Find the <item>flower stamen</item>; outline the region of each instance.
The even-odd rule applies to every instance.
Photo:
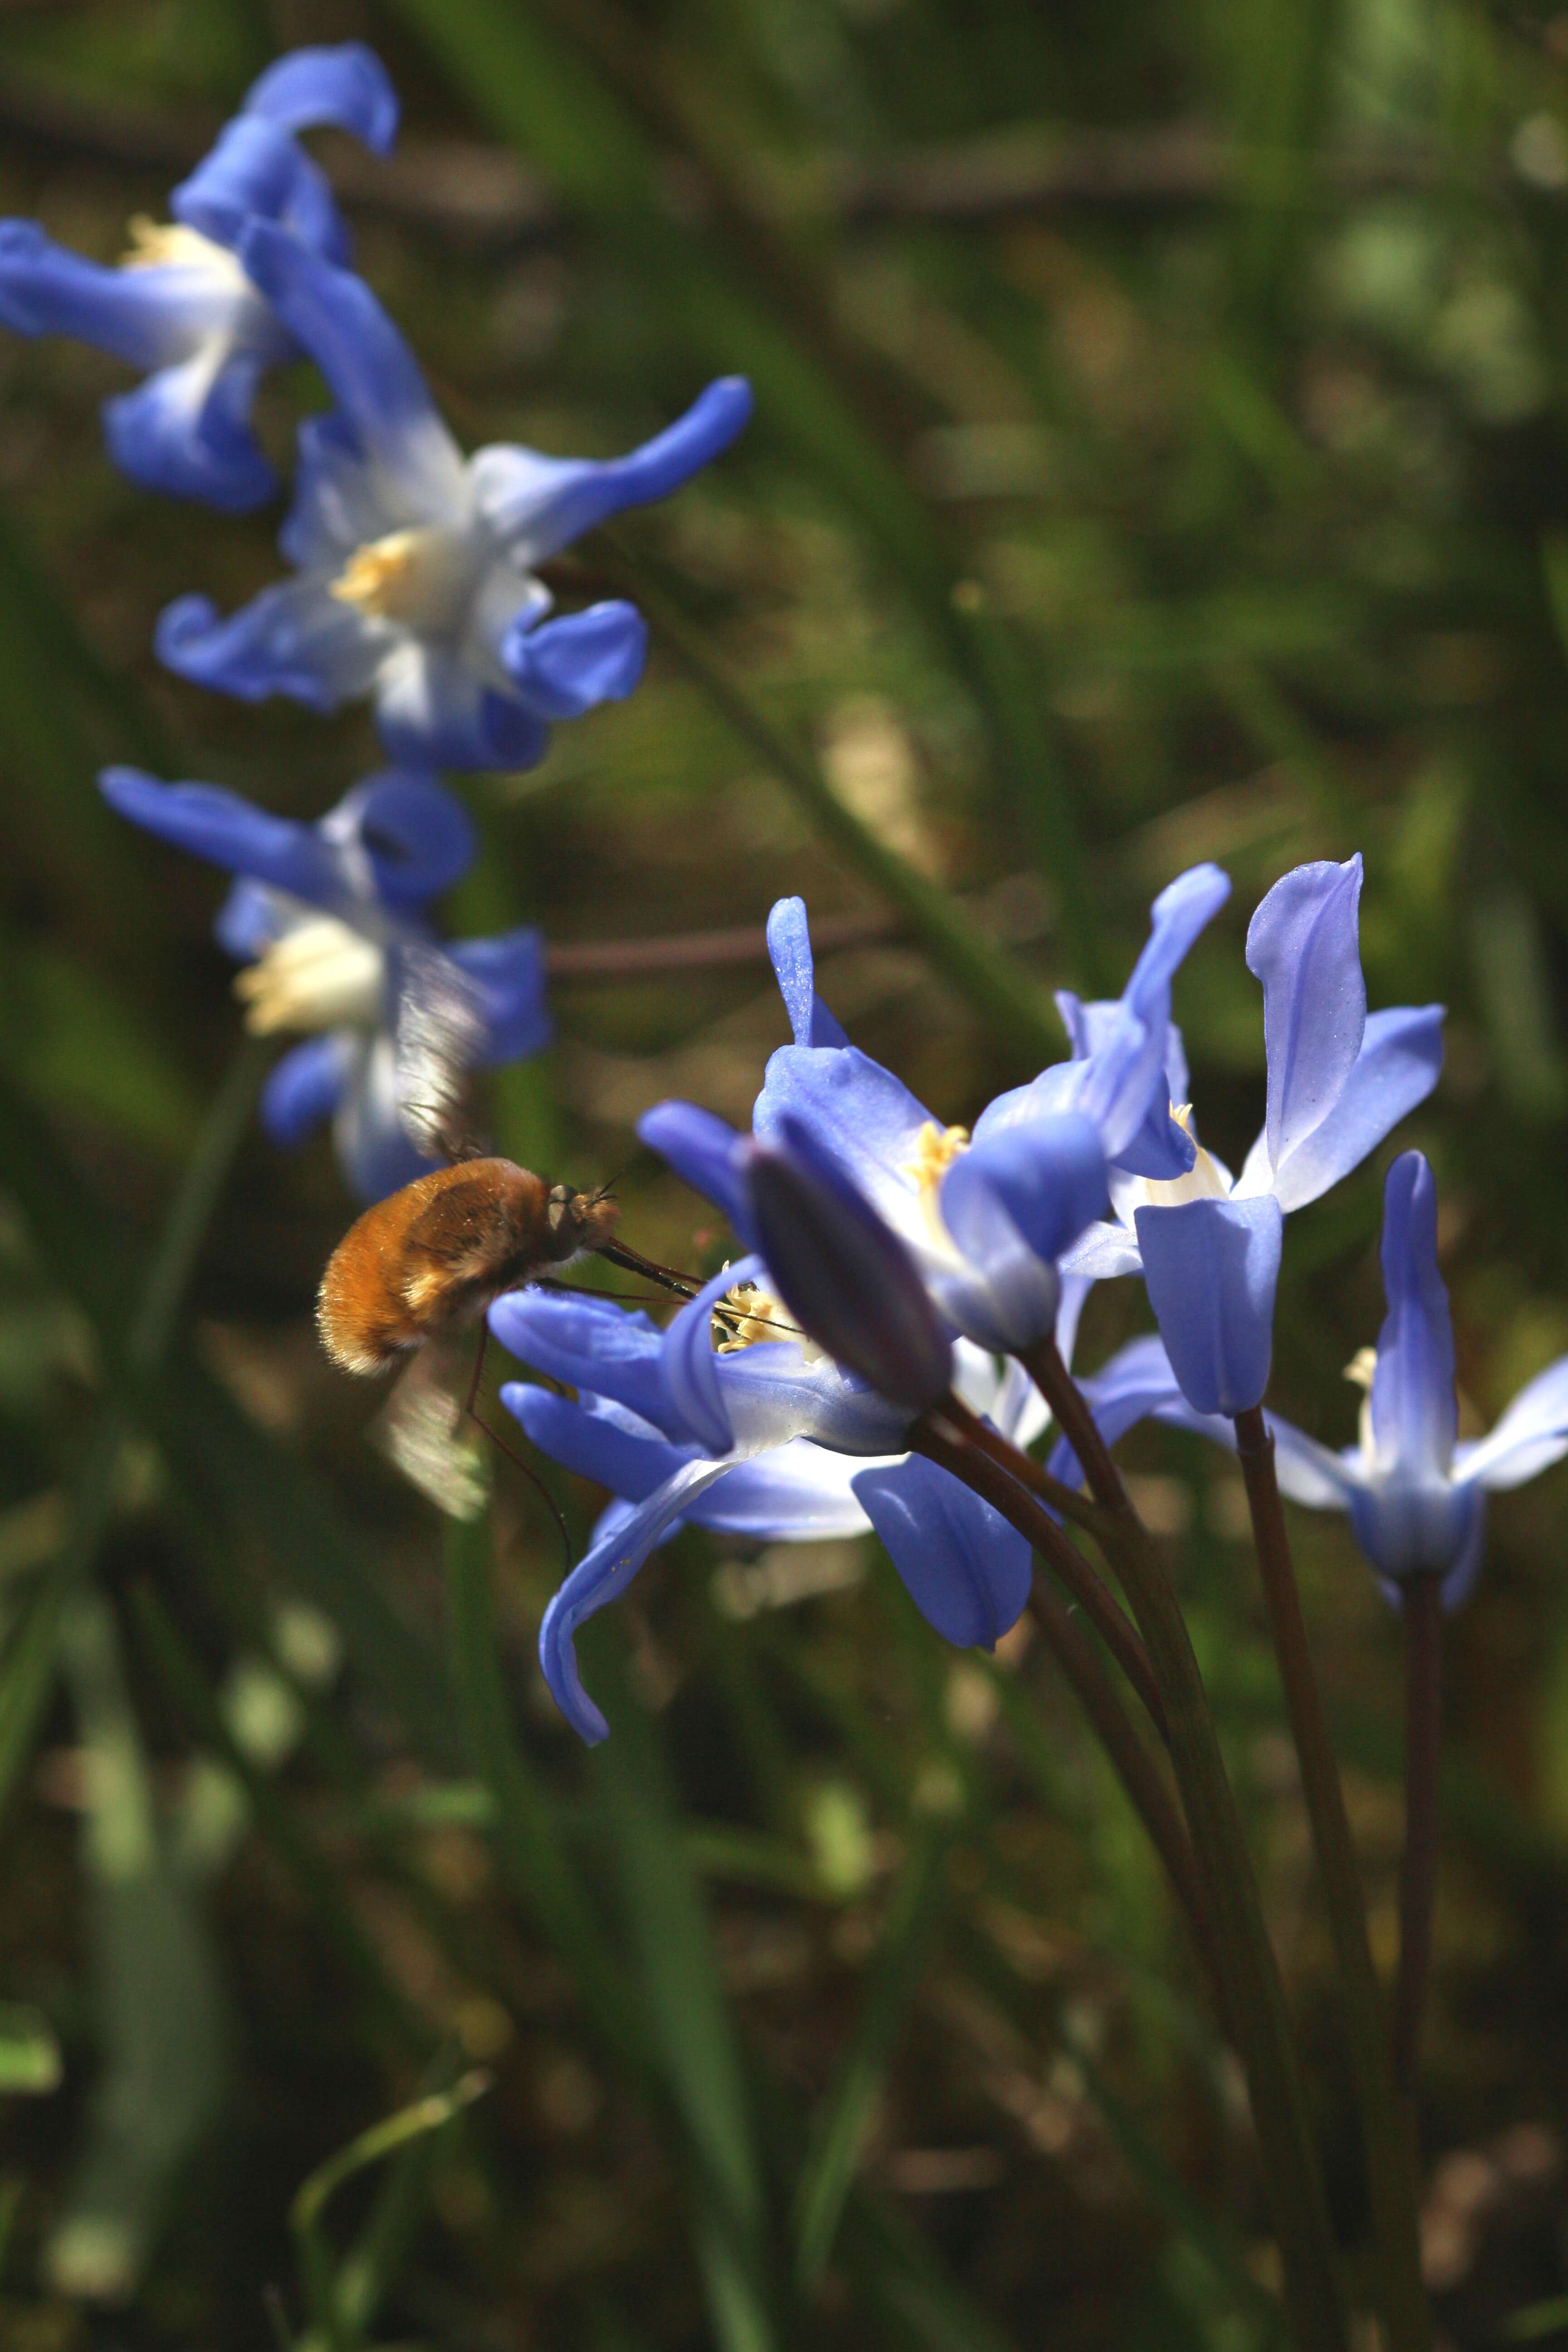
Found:
[[[391,619],[426,632],[455,629],[473,569],[473,555],[457,531],[432,527],[399,530],[358,548],[328,588],[335,600],[353,606],[368,617]]]
[[[743,1283],[731,1289],[714,1310],[715,1349],[720,1354],[731,1354],[752,1345],[785,1339],[796,1342],[806,1363],[819,1360],[826,1351],[804,1336],[781,1302],[753,1284]]]
[[[333,917],[321,916],[298,924],[267,948],[255,962],[237,974],[233,989],[245,1006],[245,1025],[252,1034],[264,1035],[285,1030],[310,1034],[342,1026],[374,1026],[381,1015],[384,982],[384,959],[377,945]]]

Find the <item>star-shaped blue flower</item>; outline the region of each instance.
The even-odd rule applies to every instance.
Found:
[[[466,1065],[481,1068],[530,1057],[550,1041],[542,934],[531,929],[438,947],[426,912],[428,901],[466,872],[476,850],[471,824],[455,797],[428,778],[389,770],[365,778],[315,825],[276,817],[232,793],[203,783],[163,784],[132,769],[110,769],[100,781],[106,799],[132,822],[239,877],[216,921],[218,941],[246,966],[235,982],[253,1033],[306,1032],[306,1040],[280,1059],[263,1091],[262,1121],[274,1142],[292,1147],[330,1116],[340,1165],[363,1201],[379,1200],[438,1163],[421,1153],[409,1129],[426,1079],[431,1013],[435,1009]]]
[[[739,377],[712,383],[678,423],[628,456],[610,461],[554,458],[519,446],[491,445],[466,459],[437,411],[414,354],[364,283],[283,225],[258,218],[239,236],[238,257],[286,329],[317,362],[337,405],[300,426],[295,499],[279,542],[296,576],[268,588],[227,620],[202,595],[180,597],[161,614],[155,641],[160,657],[182,677],[250,701],[282,694],[323,713],[369,696],[389,754],[406,764],[466,769],[527,767],[543,755],[549,724],[630,694],[641,675],[647,633],[635,606],[616,599],[551,620],[552,595],[533,568],[622,509],[668,496],[731,443],[751,414],[750,387]]]
[[[295,50],[263,72],[208,154],[170,198],[171,225],[132,220],[131,249],[118,267],[102,267],[53,243],[35,221],[0,221],[0,323],[21,334],[66,333],[110,352],[146,374],[138,389],[108,400],[102,415],[110,453],[122,471],[147,488],[198,499],[226,512],[246,512],[274,496],[279,484],[250,426],[256,388],[267,365],[297,355],[299,348],[237,255],[241,231],[255,215],[273,218],[323,258],[346,263],[349,244],[328,183],[294,134],[328,124],[351,131],[378,153],[391,148],[399,118],[396,96],[378,58],[360,43]]]

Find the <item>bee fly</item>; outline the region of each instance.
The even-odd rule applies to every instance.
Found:
[[[594,1253],[683,1298],[694,1296],[697,1286],[614,1239],[619,1210],[607,1187],[590,1192],[573,1191],[486,1150],[475,1139],[466,1116],[466,1084],[481,1031],[466,977],[436,950],[405,950],[396,1041],[400,1125],[419,1151],[447,1161],[365,1210],[334,1249],[320,1286],[315,1317],[324,1349],[336,1367],[351,1374],[373,1377],[406,1357],[413,1359],[384,1414],[377,1441],[412,1481],[447,1510],[462,1517],[479,1507],[479,1492],[454,1445],[455,1342],[477,1322],[480,1339],[460,1412],[526,1472],[528,1466],[480,1417],[476,1407],[488,1336],[483,1315],[497,1296],[531,1281],[544,1281],[584,1253]]]

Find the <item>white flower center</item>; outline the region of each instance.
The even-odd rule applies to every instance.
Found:
[[[468,534],[438,525],[400,530],[358,548],[329,587],[332,596],[371,616],[395,620],[423,635],[454,635],[461,622],[473,588],[477,566],[475,546]]]
[[[1143,1180],[1143,1197],[1148,1205],[1174,1206],[1203,1198],[1229,1198],[1232,1187],[1215,1160],[1194,1138],[1195,1156],[1193,1167],[1179,1178],[1165,1181]],[[1191,1135],[1192,1106],[1172,1107],[1171,1117],[1181,1129]]]
[[[808,1339],[794,1323],[784,1304],[754,1285],[746,1282],[730,1290],[714,1311],[715,1348],[719,1354],[731,1354],[758,1343],[792,1339],[799,1345],[803,1358],[808,1364],[821,1360],[826,1351]]]
[[[375,1028],[382,1014],[385,962],[380,947],[334,917],[312,916],[289,930],[235,978],[235,992],[246,1006],[245,1025],[255,1035],[283,1031],[312,1033],[345,1026]]]
[[[168,268],[200,269],[230,281],[236,290],[252,291],[250,282],[236,255],[191,228],[177,223],[158,223],[146,215],[136,215],[126,224],[131,244],[118,264],[124,270]]]

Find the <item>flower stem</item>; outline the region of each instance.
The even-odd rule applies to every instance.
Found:
[[[1282,1988],[1240,1822],[1187,1628],[1169,1573],[1133,1509],[1088,1406],[1049,1337],[1021,1356],[1077,1453],[1102,1516],[1099,1538],[1129,1597],[1164,1698],[1173,1764],[1216,1935],[1226,1966],[1231,2011],[1247,2077],[1284,2275],[1286,2305],[1300,2352],[1345,2352],[1346,2330],[1333,2238]]]
[[[1030,1595],[1030,1611],[1119,1774],[1128,1796],[1165,1866],[1213,1985],[1222,2021],[1227,2019],[1225,1975],[1204,1900],[1190,1839],[1163,1780],[1129,1717],[1092,1643],[1048,1581],[1037,1578]],[[968,1442],[937,1426],[911,1433],[916,1449],[951,1472],[1001,1511],[1056,1567],[1058,1549],[1070,1553],[1088,1575],[1092,1576],[1068,1540],[1033,1499]]]
[[[1352,2065],[1359,2107],[1383,2312],[1390,2352],[1428,2352],[1432,2332],[1420,2269],[1415,2149],[1391,2066],[1384,2002],[1373,1957],[1358,1864],[1303,1617],[1276,1476],[1274,1443],[1259,1407],[1236,1416],[1238,1455],[1249,1504],[1259,1569],[1343,1990]]]
[[[1163,1739],[1166,1737],[1163,1703],[1147,1653],[1134,1625],[1099,1575],[1033,1495],[1025,1492],[1007,1465],[976,1444],[967,1431],[950,1425],[945,1403],[924,1417],[909,1433],[910,1446],[957,1475],[1024,1535],[1085,1612],[1145,1706]]]
[[[1400,1886],[1401,1945],[1394,2032],[1394,2065],[1402,2090],[1413,2099],[1418,2078],[1419,2048],[1429,1971],[1438,1847],[1437,1790],[1441,1734],[1441,1604],[1439,1578],[1426,1574],[1407,1580],[1402,1589],[1406,1664],[1406,1831]]]

